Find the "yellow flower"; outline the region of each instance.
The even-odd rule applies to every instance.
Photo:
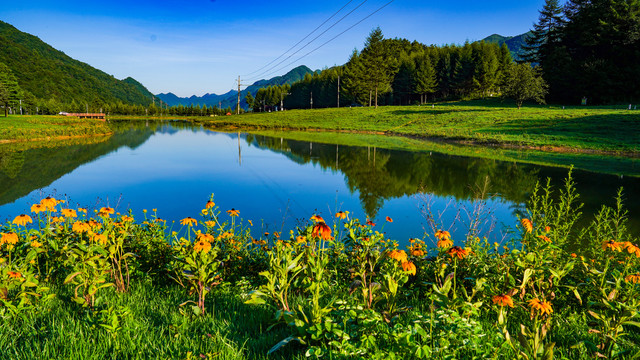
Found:
[[[62,215],[66,217],[67,218],[76,218],[77,216],[77,214],[75,210],[71,209],[62,209],[61,211]]]
[[[507,306],[513,308],[514,306],[513,300],[511,296],[504,294],[500,294],[502,295],[497,295],[492,298],[493,304],[496,304],[502,307]]]
[[[640,283],[640,273],[635,273],[637,274],[631,274],[625,277],[625,282],[629,283],[633,283],[636,284]]]
[[[447,240],[450,239],[451,236],[449,232],[448,231],[438,230],[437,230],[434,236],[438,239],[440,240],[447,239]]]
[[[110,207],[102,207],[99,212],[98,214],[99,216],[110,217],[108,216],[115,213],[114,209]]]
[[[402,262],[402,267],[404,271],[411,275],[415,275],[417,270],[415,265],[411,262],[405,261],[406,262]]]
[[[125,215],[121,217],[121,221],[124,222],[131,222],[135,219],[133,217],[126,215]]]
[[[533,226],[531,220],[526,218],[524,218],[520,220],[523,227],[526,231],[527,233],[531,233],[533,229]]]
[[[90,225],[88,223],[81,221],[77,221],[73,223],[72,227],[72,231],[73,231],[79,234],[87,232],[89,232],[91,229]]]
[[[227,210],[227,213],[230,215],[228,216],[234,217],[239,216],[240,211],[233,208],[229,210]]]
[[[213,208],[215,205],[216,204],[212,201],[208,201],[206,204],[205,208],[208,209]]]
[[[625,245],[627,250],[630,254],[634,254],[637,256],[635,257],[640,257],[640,247],[639,247],[635,245],[630,242],[626,242]]]
[[[332,240],[333,238],[331,235],[332,229],[323,222],[318,222],[313,228],[312,232],[312,236],[316,238],[319,238],[325,240]]]
[[[216,224],[215,221],[206,221],[204,222],[207,227],[211,228],[215,227]]]
[[[349,212],[340,211],[335,214],[335,217],[340,219],[343,220],[347,217],[348,213]]]
[[[23,214],[20,215],[14,218],[13,223],[13,224],[21,226],[25,226],[29,223],[32,223],[32,219],[30,216]]]
[[[437,241],[437,247],[444,249],[447,249],[453,246],[453,241],[448,238],[443,238]]]
[[[213,236],[213,235],[206,233],[198,233],[197,238],[198,240],[203,241],[209,242],[213,242],[215,239]]]
[[[46,198],[41,200],[40,203],[40,204],[48,210],[52,212],[55,212],[55,208],[58,203],[63,201],[57,201],[55,198],[49,197]]]
[[[182,219],[180,222],[181,225],[193,226],[197,226],[197,220],[193,218],[189,217]]]
[[[56,223],[63,222],[66,220],[62,217],[57,217],[53,216],[55,217],[51,217],[51,223]]]
[[[470,250],[459,248],[461,247],[455,246],[450,249],[447,252],[452,258],[457,257],[458,259],[462,259],[469,255],[470,254]]]
[[[91,239],[94,242],[99,243],[102,245],[106,245],[108,240],[107,236],[104,234],[94,234]]]
[[[35,213],[37,214],[46,210],[46,208],[40,204],[33,204],[31,207],[31,212]]]
[[[553,311],[552,307],[550,302],[544,301],[541,302],[539,299],[535,298],[530,300],[529,299],[528,303],[532,308],[534,310],[539,310],[541,314],[545,314],[550,315]]]
[[[407,255],[405,251],[403,250],[393,250],[388,253],[388,255],[389,257],[402,263],[407,262]]]
[[[603,242],[602,247],[603,251],[608,249],[612,251],[615,251],[622,252],[624,243],[620,242],[617,242],[613,240],[611,240]]]
[[[307,240],[305,236],[299,235],[301,236],[297,236],[296,241],[298,244],[305,243]]]
[[[249,225],[252,226],[253,226],[253,222],[250,220],[248,220]]]
[[[211,244],[208,242],[203,240],[199,240],[195,243],[194,244],[194,248],[193,248],[196,253],[201,251],[205,253],[207,253],[209,252],[211,248]]]
[[[19,239],[17,234],[12,232],[8,232],[10,233],[4,233],[0,239],[0,244],[6,243],[10,245],[13,245],[17,243]]]
[[[87,214],[87,210],[88,209],[84,208],[81,207],[77,209],[78,212],[82,212],[86,214]]]

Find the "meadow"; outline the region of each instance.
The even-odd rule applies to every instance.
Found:
[[[208,359],[280,358],[409,359],[587,359],[596,358],[637,359],[640,342],[640,249],[638,239],[628,235],[622,192],[613,207],[604,206],[588,226],[579,228],[581,201],[569,174],[563,187],[554,189],[548,183],[536,185],[523,216],[511,227],[512,237],[496,244],[477,236],[487,199],[475,199],[466,238],[453,238],[436,213],[427,216],[432,231],[402,247],[384,235],[384,224],[352,218],[346,208],[325,219],[313,213],[306,222],[286,233],[262,233],[258,224],[241,218],[241,211],[225,204],[221,211],[214,198],[204,199],[202,212],[185,217],[176,228],[157,217],[155,208],[144,212],[140,219],[107,207],[96,209],[69,208],[66,202],[47,197],[0,228],[0,358],[21,359],[67,358],[72,359],[137,358]],[[393,222],[393,213],[384,222]]]
[[[8,117],[0,119],[0,143],[7,142],[34,141],[69,138],[111,134],[113,131],[105,122],[87,119],[79,119],[74,117],[58,116],[24,115],[9,115]]]

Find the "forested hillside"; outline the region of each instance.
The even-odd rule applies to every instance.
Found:
[[[25,111],[35,113],[37,106],[39,113],[55,113],[59,111],[85,111],[88,105],[90,111],[97,111],[101,108],[106,108],[110,104],[128,104],[147,105],[152,102],[150,91],[133,79],[119,80],[112,76],[74,59],[45,43],[37,37],[20,31],[11,25],[0,21],[0,62],[6,65],[16,79],[21,91],[20,95]]]
[[[522,34],[514,36],[504,36],[497,34],[493,34],[481,40],[487,43],[494,43],[500,46],[503,44],[506,44],[510,51],[513,59],[517,61],[521,60],[526,51],[524,48],[527,39],[532,33],[530,30],[529,32]]]

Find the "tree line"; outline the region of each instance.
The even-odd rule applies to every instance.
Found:
[[[586,97],[590,103],[602,103],[637,102],[640,97],[640,0],[568,0],[562,7],[557,0],[546,0],[533,31],[533,35],[527,39],[526,54],[523,60],[539,64],[544,78],[550,87],[550,98],[556,101],[575,103]]]

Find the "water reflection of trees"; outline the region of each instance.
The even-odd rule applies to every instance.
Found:
[[[339,170],[344,174],[347,185],[351,192],[358,191],[362,205],[368,215],[374,218],[386,199],[412,195],[422,190],[441,196],[452,196],[459,200],[468,199],[474,196],[474,189],[488,177],[491,183],[490,191],[505,199],[515,202],[523,202],[538,179],[538,170],[534,167],[485,159],[453,156],[423,152],[413,152],[392,150],[367,147],[341,146],[283,139],[271,137],[247,135],[245,140],[250,144],[285,154],[297,162],[318,164],[324,169]]]
[[[0,146],[0,205],[15,201],[37,189],[46,187],[61,177],[82,165],[90,162],[121,147],[126,146],[133,149],[144,143],[158,127],[148,128],[143,126],[135,125],[127,128],[120,128],[113,136],[92,137],[63,141],[47,142],[35,148],[25,148],[25,143],[15,144],[7,144]]]

